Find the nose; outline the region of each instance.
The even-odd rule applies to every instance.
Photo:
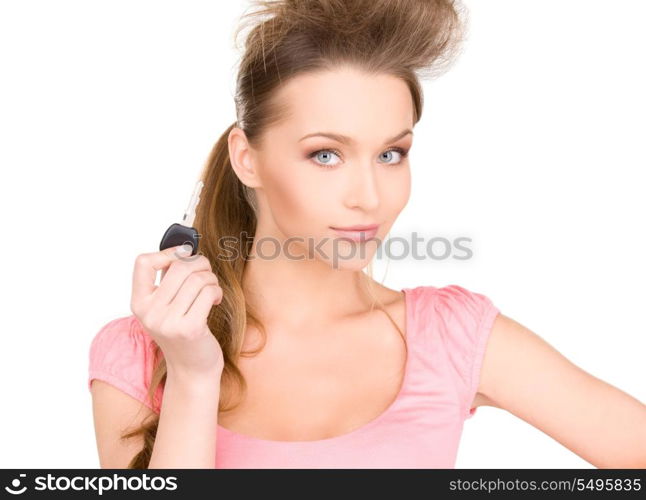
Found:
[[[360,209],[364,211],[368,211],[375,210],[379,204],[379,186],[376,169],[370,160],[367,160],[356,164],[347,170],[349,177],[347,184],[346,205],[352,209]]]

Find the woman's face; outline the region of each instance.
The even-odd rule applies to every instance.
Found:
[[[274,236],[282,242],[293,237],[288,248],[291,255],[303,255],[321,260],[337,268],[359,270],[367,265],[409,199],[410,189],[410,167],[406,154],[412,145],[413,105],[411,94],[405,82],[390,75],[371,76],[356,69],[345,69],[300,75],[287,82],[278,92],[277,101],[287,106],[289,116],[279,123],[270,126],[262,139],[260,149],[251,151],[250,158],[257,176],[256,192],[259,208],[259,236]],[[334,229],[379,224],[376,234],[364,233],[365,241],[350,241]],[[276,250],[270,244],[265,254]],[[332,134],[337,137],[316,134]]]

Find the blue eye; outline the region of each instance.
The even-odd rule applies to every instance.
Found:
[[[396,165],[400,163],[406,157],[407,153],[407,152],[400,148],[393,148],[382,153],[381,158],[384,158],[386,161],[385,163],[390,163],[388,164]],[[397,153],[398,156],[399,154],[399,159],[395,162],[390,162],[386,160],[393,157],[392,153]]]
[[[308,155],[308,158],[321,158],[321,161],[315,161],[318,165],[329,168],[339,163],[331,163],[332,154],[338,158],[339,154],[336,150],[323,149],[323,150],[314,151]]]
[[[340,152],[332,149],[321,149],[308,154],[307,157],[311,159],[318,158],[315,162],[318,165],[325,168],[331,168],[337,165],[340,161]],[[409,152],[399,147],[395,147],[383,152],[380,156],[386,160],[384,163],[391,165],[396,165],[400,164]],[[395,156],[396,162],[387,161],[393,158],[393,153],[398,153]],[[337,157],[339,161],[333,163],[333,156]]]

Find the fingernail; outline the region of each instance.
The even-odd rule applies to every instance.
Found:
[[[177,248],[177,252],[182,255],[184,255],[188,254],[192,251],[192,247],[190,245],[184,244],[178,247]]]

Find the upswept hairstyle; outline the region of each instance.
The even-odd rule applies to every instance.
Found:
[[[281,84],[300,74],[350,65],[371,74],[389,74],[400,78],[409,86],[414,107],[414,125],[421,119],[423,100],[420,78],[433,78],[444,72],[456,58],[466,31],[466,11],[457,0],[251,0],[233,37],[237,49],[239,35],[249,26],[239,67],[235,97],[237,120],[224,131],[213,147],[204,166],[201,178],[204,183],[193,226],[200,232],[200,252],[207,257],[223,291],[223,302],[212,307],[207,322],[222,348],[225,364],[222,372],[219,411],[225,412],[237,407],[247,385],[235,362],[241,356],[252,356],[261,351],[266,341],[266,332],[244,296],[241,281],[250,246],[240,236],[243,232],[251,237],[255,234],[257,215],[254,191],[241,183],[231,166],[228,148],[228,134],[236,126],[243,130],[250,145],[257,147],[264,130],[282,118],[287,110],[278,106],[273,98]],[[155,413],[138,428],[123,435],[122,439],[143,435],[143,447],[128,464],[129,469],[147,468],[151,457],[160,415]],[[166,381],[166,366],[160,348],[156,346],[154,368],[148,393],[151,402],[158,386]],[[263,332],[263,343],[256,351],[242,352],[244,332],[249,324]],[[220,259],[218,242],[225,237],[236,242],[237,257],[232,260]],[[405,340],[405,336],[372,291],[371,280],[361,279],[373,305],[385,312]],[[372,279],[372,267],[369,263],[368,274]],[[232,403],[234,394],[238,394],[238,401]]]

